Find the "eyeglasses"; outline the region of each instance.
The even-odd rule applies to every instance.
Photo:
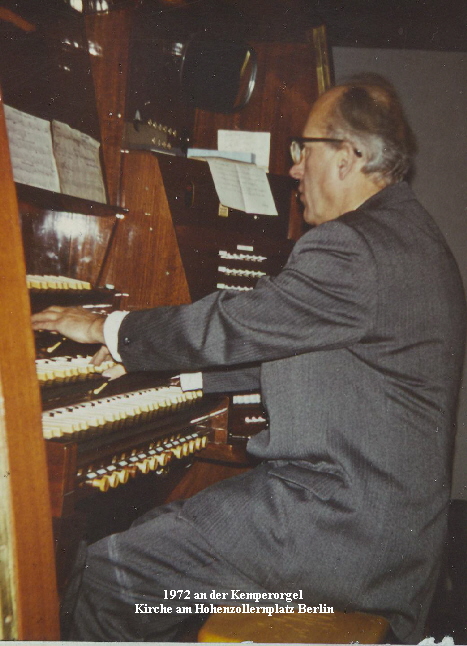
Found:
[[[322,142],[329,143],[343,143],[347,140],[343,139],[322,137],[295,137],[291,140],[290,147],[290,151],[293,163],[298,165],[301,161],[303,152],[306,143]],[[355,155],[360,158],[362,157],[362,152],[355,148],[353,148]]]

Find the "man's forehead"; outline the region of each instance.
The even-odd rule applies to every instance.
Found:
[[[334,105],[338,97],[341,95],[345,88],[343,87],[337,87],[329,90],[319,97],[313,105],[304,128],[303,133],[304,136],[311,136],[315,135],[317,130],[321,133],[327,124],[327,116]]]

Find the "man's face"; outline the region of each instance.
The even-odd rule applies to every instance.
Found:
[[[289,172],[292,177],[299,180],[299,188],[300,198],[304,206],[304,219],[308,224],[317,225],[337,217],[341,214],[338,207],[338,190],[336,159],[337,149],[324,142],[310,142],[305,144],[300,163],[293,166]],[[318,99],[311,111],[303,133],[303,137],[324,137],[329,136],[326,132],[326,118],[340,91],[340,87],[327,92]]]

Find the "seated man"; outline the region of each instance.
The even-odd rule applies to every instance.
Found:
[[[184,616],[173,613],[135,614],[135,604],[166,605],[166,590],[188,590],[182,605],[194,604],[194,593],[226,592],[237,589],[247,592],[302,591],[306,605],[325,604],[337,610],[361,610],[386,616],[397,638],[410,644],[419,641],[437,575],[445,532],[456,405],[461,372],[466,316],[464,293],[457,266],[438,228],[404,182],[413,150],[413,138],[393,88],[381,79],[363,77],[325,92],[312,107],[303,135],[292,142],[292,175],[298,182],[306,222],[314,226],[297,243],[285,268],[276,278],[262,278],[253,291],[237,294],[219,291],[191,305],[136,311],[125,315],[114,332],[116,313],[106,319],[78,308],[53,307],[32,317],[34,329],[54,330],[78,341],[105,343],[129,370],[205,371],[205,389],[229,388],[232,383],[260,387],[270,421],[269,428],[249,440],[248,451],[262,461],[253,470],[210,487],[190,499],[159,508],[127,531],[90,545],[75,603],[72,640],[173,640]],[[208,369],[223,369],[214,376]]]

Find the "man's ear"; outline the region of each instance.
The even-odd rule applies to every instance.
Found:
[[[338,151],[337,161],[338,165],[338,169],[339,177],[341,180],[346,178],[350,172],[357,170],[360,164],[361,158],[357,157],[354,150],[352,146],[349,142],[343,142],[341,146]]]

